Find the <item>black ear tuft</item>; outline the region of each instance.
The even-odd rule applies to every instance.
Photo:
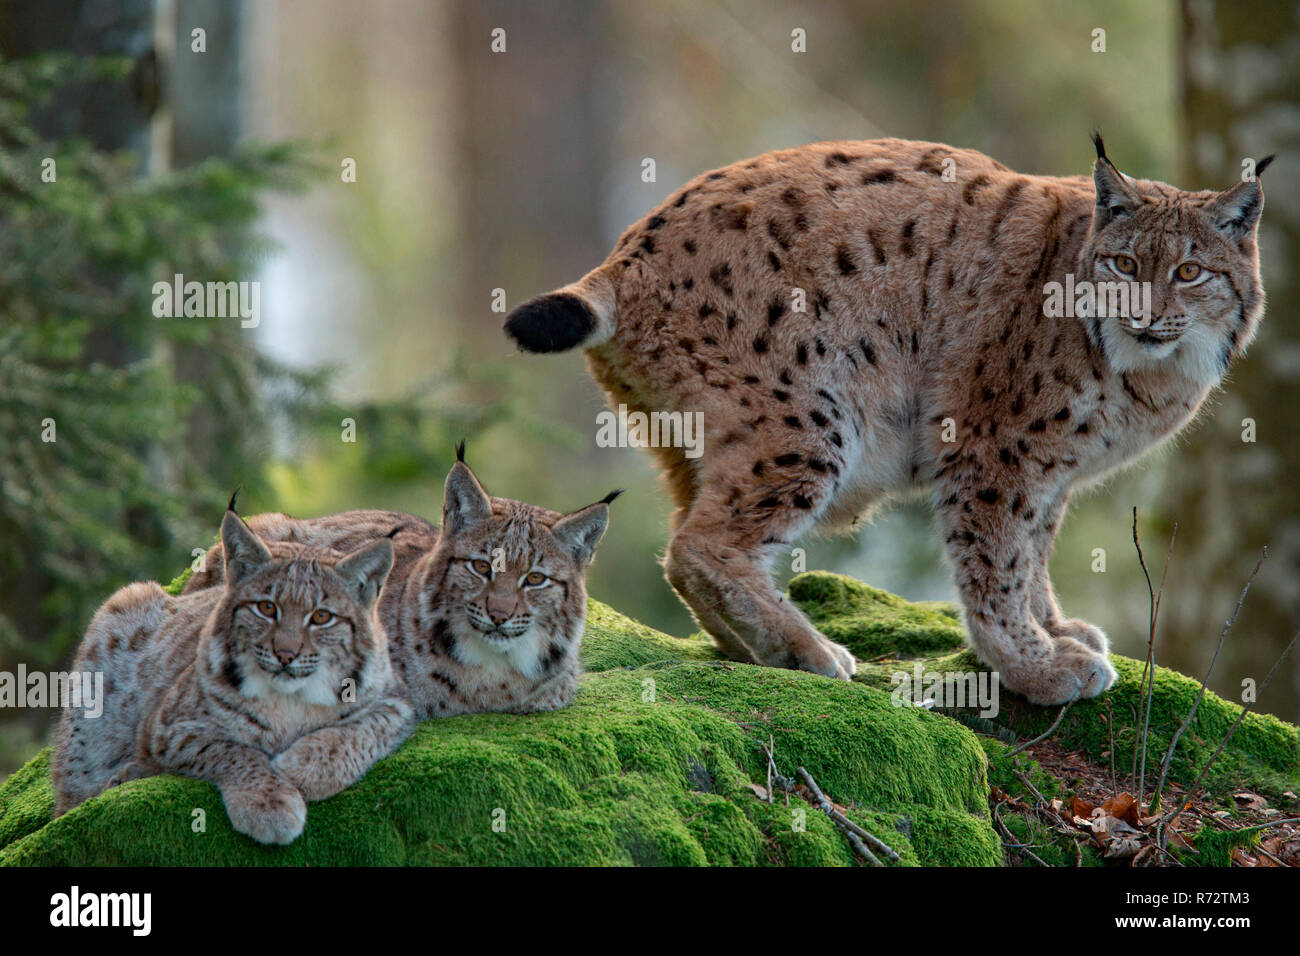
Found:
[[[388,539],[394,539],[399,534],[410,527],[410,523],[403,523],[393,528],[386,536]]]
[[[465,455],[466,441],[463,437],[456,445],[456,457],[458,462],[465,462]]]
[[[228,504],[228,511],[235,512],[236,510],[236,502],[238,495],[242,489],[242,485],[235,489],[230,498]]]
[[[1277,156],[1274,154],[1270,154],[1262,159],[1256,164],[1255,171],[1256,178],[1258,178],[1273,161]]]
[[[624,493],[625,489],[616,489],[605,496],[600,502],[607,505],[611,503],[622,494]]]
[[[1106,154],[1103,140],[1099,130],[1094,129],[1091,135],[1097,154],[1097,158],[1104,161],[1109,162],[1108,158]]]

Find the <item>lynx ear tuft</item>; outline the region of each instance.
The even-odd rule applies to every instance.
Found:
[[[1270,154],[1259,161],[1255,167],[1255,175],[1257,179],[1266,169],[1276,158],[1276,154]]]
[[[228,506],[227,511],[236,512],[236,502],[238,495],[242,489],[242,486],[238,486],[233,492],[228,502]]]
[[[625,489],[616,489],[605,496],[599,503],[608,505],[625,492]]]
[[[1091,135],[1096,151],[1098,159],[1109,162],[1105,152],[1104,142],[1099,130],[1094,129]]]
[[[455,449],[457,462],[465,463],[465,456],[466,442],[463,437],[457,444]]]

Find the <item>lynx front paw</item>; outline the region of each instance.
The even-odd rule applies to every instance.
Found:
[[[849,680],[856,669],[856,660],[848,649],[819,635],[814,638],[804,641],[797,646],[793,644],[769,651],[761,656],[759,663],[770,666],[807,671],[842,680]]]
[[[241,790],[224,792],[223,797],[229,818],[234,829],[263,844],[287,845],[295,840],[302,832],[305,825],[307,813],[306,803],[299,791],[289,787],[273,790]]]
[[[337,752],[339,747],[333,747],[334,755],[331,759],[331,748],[318,738],[325,731],[317,731],[311,740],[304,738],[299,740],[272,760],[272,766],[292,783],[307,801],[320,801],[335,795],[355,781],[339,779],[343,772]]]
[[[1021,694],[1035,704],[1046,705],[1063,704],[1074,699],[1095,697],[1110,687],[1118,676],[1106,656],[1071,638],[1062,637],[1054,641],[1053,655],[1033,665],[1015,669],[1011,672],[1002,674],[1002,682],[1008,689]]]

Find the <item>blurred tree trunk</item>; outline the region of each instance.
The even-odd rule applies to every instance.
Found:
[[[1240,699],[1242,678],[1261,679],[1296,630],[1300,595],[1300,451],[1295,420],[1300,404],[1300,233],[1294,184],[1300,140],[1295,91],[1300,88],[1300,41],[1293,5],[1279,2],[1252,4],[1248,10],[1222,0],[1182,0],[1183,188],[1226,188],[1242,177],[1243,161],[1278,152],[1280,158],[1263,178],[1267,200],[1260,233],[1262,267],[1268,303],[1266,317],[1249,356],[1232,370],[1226,391],[1171,462],[1166,522],[1180,522],[1174,563],[1184,583],[1161,610],[1169,625],[1166,660],[1190,673],[1200,674],[1208,661],[1178,660],[1178,644],[1188,645],[1192,634],[1217,636],[1264,544],[1270,553],[1230,640],[1231,653],[1212,684],[1231,699]],[[1300,708],[1300,654],[1295,653],[1258,705],[1294,721]],[[1258,441],[1243,442],[1243,419],[1254,419]],[[1148,554],[1161,546],[1149,541]]]
[[[489,312],[491,290],[506,288],[509,308],[525,298],[575,279],[601,262],[608,251],[600,223],[608,124],[603,122],[603,55],[593,55],[609,48],[603,5],[582,0],[556,0],[543,4],[523,4],[502,0],[457,0],[452,16],[457,90],[461,111],[454,134],[460,146],[456,182],[462,186],[464,232],[455,274],[461,277],[464,314],[486,317],[465,332],[470,341],[488,341],[499,350],[503,317]],[[550,222],[556,241],[541,247],[527,240],[518,222]],[[492,52],[493,30],[504,29],[506,52]]]

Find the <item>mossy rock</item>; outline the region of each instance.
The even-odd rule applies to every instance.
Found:
[[[964,646],[965,632],[960,620],[960,611],[955,605],[939,602],[912,602],[843,575],[821,572],[808,572],[792,578],[788,587],[790,597],[826,636],[846,646],[861,660],[871,660],[887,654],[896,657],[924,657],[958,649]]]
[[[575,704],[559,712],[521,716],[477,715],[426,721],[407,743],[346,792],[310,807],[305,835],[288,847],[263,847],[231,830],[216,789],[207,783],[168,776],[131,781],[53,821],[47,750],[0,786],[0,863],[11,865],[347,865],[444,864],[583,865],[852,865],[855,859],[842,836],[824,815],[797,797],[761,801],[750,785],[766,783],[767,761],[758,744],[771,738],[782,774],[804,765],[831,798],[913,865],[998,865],[1001,847],[987,820],[986,756],[976,736],[955,721],[920,710],[893,706],[889,695],[863,685],[721,661],[705,638],[676,639],[637,624],[593,601],[583,650],[587,666]]]
[[[891,675],[914,665],[872,661],[886,655],[919,659],[929,672],[985,671],[961,645],[962,631],[955,607],[911,603],[843,576],[810,572],[791,581],[790,595],[824,631],[865,659],[853,683],[727,662],[703,634],[681,639],[644,627],[593,600],[583,647],[585,672],[575,704],[561,712],[523,716],[477,715],[428,721],[399,749],[348,791],[310,807],[306,833],[290,847],[263,847],[232,831],[212,785],[170,776],[131,781],[53,821],[47,750],[0,785],[0,864],[91,865],[223,864],[853,865],[847,842],[824,815],[797,798],[762,801],[752,788],[767,782],[767,761],[759,744],[772,738],[778,769],[786,775],[805,765],[832,799],[913,865],[997,865],[1002,849],[988,817],[989,780],[1016,794],[1013,769],[1026,769],[1044,794],[1054,785],[1026,754],[1007,759],[1005,743],[1041,734],[1058,713],[1004,693],[993,719],[893,705]],[[1298,729],[1271,716],[1250,714],[1206,781],[1225,794],[1242,785],[1267,793],[1296,788],[1300,772]],[[1053,737],[1108,763],[1111,716],[1119,764],[1132,753],[1142,662],[1114,657],[1120,680],[1106,696],[1074,705]],[[1190,783],[1241,709],[1207,693],[1195,722],[1181,740],[1171,775]],[[1162,667],[1156,675],[1147,766],[1155,766],[1200,685]],[[1042,843],[1043,834],[1017,831],[1014,816],[1003,820],[1022,841]],[[1051,861],[1073,866],[1073,848],[1062,845]]]
[[[952,626],[962,633],[954,610],[941,605],[915,605],[841,575],[811,571],[792,580],[790,594],[823,632],[850,646],[861,661],[854,681],[886,691],[896,688],[895,673],[913,671],[918,662],[925,673],[980,674],[989,670],[969,649],[953,650],[961,641],[942,645]],[[1203,783],[1212,793],[1225,795],[1234,788],[1248,788],[1270,795],[1296,790],[1300,782],[1300,730],[1269,714],[1249,713],[1241,723],[1224,753],[1215,761]],[[1108,764],[1112,747],[1110,720],[1114,721],[1114,751],[1119,767],[1129,769],[1138,732],[1143,661],[1110,655],[1119,678],[1106,695],[1075,703],[1052,736],[1064,746],[1084,751],[1097,762]],[[1193,783],[1243,708],[1207,691],[1191,726],[1181,738],[1170,769],[1170,779],[1185,785]],[[1201,686],[1197,680],[1157,665],[1147,745],[1147,765],[1152,785],[1159,777],[1159,767],[1172,736],[1189,711]],[[998,714],[988,719],[978,717],[973,709],[944,712],[983,734],[1010,741],[1035,737],[1047,729],[1060,709],[1036,706],[1001,689]],[[889,634],[900,637],[889,661],[879,659],[890,653]],[[924,653],[926,645],[952,653]]]

